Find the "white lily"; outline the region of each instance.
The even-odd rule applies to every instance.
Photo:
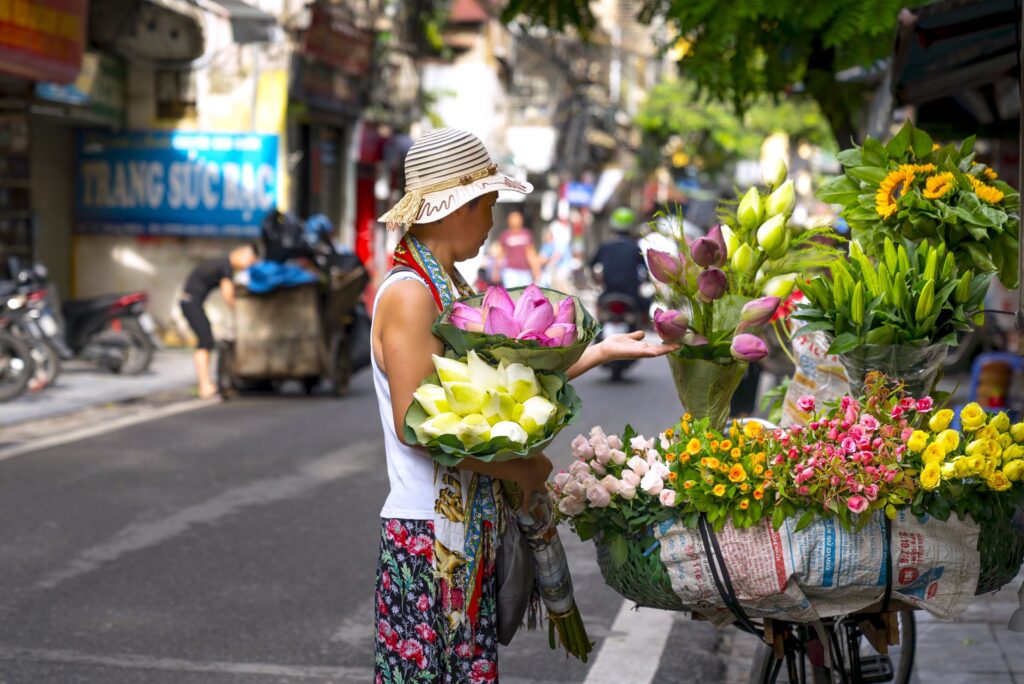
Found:
[[[522,413],[518,420],[519,424],[530,434],[542,431],[555,415],[557,408],[552,402],[541,396],[535,396],[526,400],[522,405]]]
[[[469,382],[469,369],[466,363],[461,362],[436,355],[432,355],[432,359],[439,378],[442,383],[451,382]]]
[[[503,437],[507,437],[510,441],[525,445],[528,440],[528,435],[526,431],[522,426],[515,422],[506,420],[497,423],[492,426],[490,434],[492,438]]]
[[[443,388],[437,385],[427,384],[419,387],[414,393],[414,398],[429,416],[435,416],[450,411],[445,392]]]

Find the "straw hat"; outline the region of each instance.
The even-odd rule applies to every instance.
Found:
[[[405,161],[406,193],[398,203],[378,219],[391,229],[440,220],[471,200],[491,192],[506,190],[527,194],[534,189],[531,184],[500,173],[481,141],[471,133],[455,129],[441,129],[427,133],[410,148]]]

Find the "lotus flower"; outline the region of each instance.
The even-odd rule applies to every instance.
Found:
[[[485,400],[481,410],[482,415],[493,425],[506,421],[513,421],[517,404],[510,394],[505,391],[492,389],[487,391]]]
[[[433,417],[450,411],[445,392],[443,388],[439,386],[431,384],[426,384],[420,386],[413,394],[414,398],[429,416]]]
[[[542,431],[555,415],[557,408],[552,402],[541,396],[533,396],[522,403],[522,412],[518,420],[519,424],[530,434]]]
[[[456,429],[456,435],[466,448],[471,448],[476,445],[488,441],[491,437],[491,425],[481,414],[473,413],[462,418]]]
[[[749,273],[755,269],[757,265],[757,254],[749,244],[743,243],[736,249],[731,258],[731,266],[733,271],[743,274]]]
[[[681,340],[684,345],[691,346],[693,347],[706,345],[710,342],[707,338],[692,331],[688,331],[682,338]]]
[[[750,329],[759,327],[769,322],[779,305],[781,300],[777,297],[766,296],[749,302],[742,308],[740,316],[740,321],[737,331],[742,332]]]
[[[496,367],[490,365],[479,357],[474,350],[470,350],[467,355],[467,365],[469,373],[469,382],[483,390],[496,389],[500,387],[500,378]]]
[[[726,275],[723,271],[717,268],[708,268],[700,273],[697,279],[698,298],[705,302],[710,302],[720,299],[725,293],[728,283]]]
[[[461,416],[480,412],[483,406],[487,391],[468,382],[449,382],[441,384],[445,391],[446,399],[451,411]]]
[[[781,213],[773,216],[762,224],[757,230],[756,237],[758,244],[769,256],[774,258],[781,255],[780,250],[784,252],[788,236],[788,232],[786,226],[786,215]]]
[[[469,369],[466,363],[461,362],[436,355],[432,355],[432,360],[441,382],[469,382]]]
[[[492,425],[490,433],[491,438],[505,437],[514,442],[525,445],[528,440],[528,434],[524,428],[516,422],[505,420]]]
[[[761,198],[758,191],[755,187],[751,187],[740,201],[737,212],[737,217],[741,226],[746,229],[749,230],[761,223],[764,213]]]
[[[762,290],[765,295],[777,297],[784,300],[792,291],[798,277],[796,273],[791,273],[774,277],[766,282]]]
[[[720,266],[724,261],[725,255],[724,244],[718,242],[710,237],[702,237],[695,240],[690,246],[692,259],[696,264],[702,268],[706,268],[714,266]]]
[[[573,324],[556,323],[543,332],[550,338],[551,342],[548,346],[555,347],[572,345],[576,340],[576,326]]]
[[[731,355],[736,359],[742,361],[757,361],[768,355],[768,349],[766,343],[760,338],[754,335],[746,333],[742,333],[735,336],[732,342],[730,350]]]
[[[506,384],[509,394],[518,402],[523,403],[540,393],[540,388],[533,370],[521,364],[513,363],[504,367],[507,378]]]
[[[683,265],[679,257],[654,249],[648,249],[646,255],[647,265],[651,274],[657,281],[670,285],[676,283],[679,279],[682,273]]]
[[[788,215],[793,209],[795,205],[795,194],[793,180],[788,180],[771,193],[765,201],[765,210],[767,215],[772,216],[783,214]]]
[[[515,305],[508,293],[502,286],[489,286],[486,292],[482,304],[482,317],[485,323],[489,313],[493,310],[500,310],[512,317]]]
[[[664,311],[659,308],[655,310],[653,324],[656,331],[661,338],[668,342],[674,341],[682,337],[687,331],[689,321],[686,314],[673,310]]]
[[[575,301],[573,297],[566,297],[560,304],[554,320],[554,324],[562,324],[575,326],[576,318]]]
[[[731,259],[740,245],[740,240],[730,226],[722,224],[719,228],[723,241],[726,247],[726,252],[727,258]]]
[[[451,412],[446,412],[428,419],[421,424],[419,430],[429,438],[435,438],[447,434],[456,434],[457,427],[462,420],[459,416]]]
[[[776,188],[786,179],[788,170],[786,163],[781,157],[773,157],[764,161],[761,165],[761,170],[762,180],[765,185],[771,188]]]
[[[552,305],[544,295],[541,289],[535,285],[529,285],[524,289],[515,305],[513,315],[522,331],[543,331],[554,323],[555,314]]]
[[[481,311],[475,308],[461,302],[454,302],[449,319],[452,324],[461,329],[473,332],[482,332],[484,328],[482,315]]]
[[[728,257],[728,245],[726,244],[724,231],[722,225],[716,225],[711,229],[706,237],[714,242],[719,246],[720,252],[720,261],[711,265],[720,266],[724,264]]]
[[[492,335],[502,335],[513,339],[518,338],[521,332],[521,328],[519,324],[512,314],[505,312],[503,309],[495,308],[489,310],[484,322],[484,333]]]

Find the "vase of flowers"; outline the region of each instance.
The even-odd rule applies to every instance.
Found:
[[[676,354],[669,354],[668,360],[677,393],[685,410],[695,416],[708,417],[712,426],[719,428],[725,426],[730,416],[730,407],[731,401],[748,367],[748,362],[732,360],[716,360],[689,358]]]

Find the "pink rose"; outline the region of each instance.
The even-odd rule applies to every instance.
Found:
[[[674,507],[676,504],[676,493],[673,489],[662,489],[659,495],[659,500],[662,505],[666,507]]]
[[[437,637],[436,633],[430,626],[425,623],[416,624],[415,630],[419,638],[429,643],[433,643]]]
[[[611,452],[611,460],[614,464],[619,465],[624,465],[627,459],[626,453],[617,448],[612,448],[610,454]]]
[[[898,404],[904,411],[915,410],[916,403],[914,399],[910,397],[903,397]]]
[[[607,439],[608,446],[612,449],[622,449],[623,444],[620,438],[616,435],[611,435]]]
[[[634,456],[627,461],[627,466],[641,477],[646,474],[649,468],[649,464],[645,459],[638,456]]]
[[[864,414],[861,418],[861,424],[863,428],[870,432],[876,431],[879,427],[879,423],[877,419],[873,416],[869,414]]]
[[[614,495],[619,491],[620,481],[612,475],[607,475],[600,481],[600,485],[606,489],[610,495]]]
[[[636,486],[623,481],[619,489],[618,495],[625,500],[631,500],[635,498],[636,494]]]
[[[801,395],[797,401],[797,408],[801,411],[809,413],[815,410],[815,398],[811,395]]]
[[[868,499],[863,496],[857,495],[852,495],[847,500],[847,505],[850,511],[857,514],[864,512],[868,507],[869,503]]]
[[[584,501],[576,499],[572,497],[567,497],[558,502],[558,507],[560,512],[569,516],[575,516],[581,514],[585,509],[585,505]]]
[[[647,443],[646,439],[642,436],[635,436],[630,441],[630,446],[631,450],[636,451],[645,451],[647,448]]]
[[[611,502],[610,494],[606,488],[599,484],[587,488],[587,498],[590,502],[592,507],[597,508],[603,508],[608,506]]]
[[[899,418],[903,415],[904,411],[903,407],[899,405],[895,405],[892,409],[890,414],[893,419]]]
[[[621,474],[621,480],[627,484],[634,487],[640,486],[641,476],[636,472],[627,468]]]
[[[567,483],[570,479],[570,475],[567,471],[562,471],[555,475],[554,482],[556,487],[560,489],[564,488]]]
[[[590,465],[585,461],[574,461],[569,468],[569,473],[573,478],[580,479],[591,473]]]
[[[922,398],[917,401],[916,408],[917,411],[923,413],[930,411],[933,407],[934,402],[930,396],[925,396],[927,397]]]
[[[594,448],[594,454],[596,459],[600,464],[605,465],[611,460],[611,454],[609,446],[605,445],[600,445]]]
[[[596,474],[600,476],[604,476],[607,472],[606,467],[596,460],[591,462],[591,467]]]

